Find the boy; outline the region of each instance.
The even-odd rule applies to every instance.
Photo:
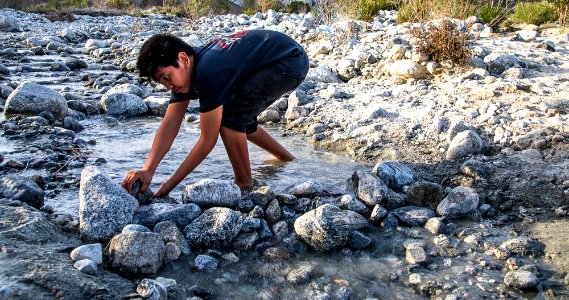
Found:
[[[214,147],[220,134],[234,172],[234,182],[243,190],[250,190],[253,186],[247,143],[250,141],[281,160],[289,161],[295,158],[261,127],[257,123],[257,116],[283,94],[296,88],[306,76],[309,66],[308,58],[303,48],[291,38],[282,33],[266,30],[254,30],[235,33],[227,37],[215,39],[201,47],[194,49],[180,39],[168,34],[157,34],[148,39],[141,48],[137,62],[140,76],[159,82],[172,91],[169,104],[163,120],[156,133],[149,155],[142,169],[129,171],[122,184],[129,193],[137,179],[142,181],[140,192],[144,192],[149,186],[158,165],[170,148],[178,132],[190,100],[199,98],[200,121],[201,133],[198,141],[174,174],[159,187],[152,197],[164,197],[205,159]]]

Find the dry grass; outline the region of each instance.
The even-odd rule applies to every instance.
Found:
[[[412,43],[415,50],[429,55],[431,60],[436,62],[451,61],[456,65],[464,65],[470,62],[471,52],[468,48],[468,41],[466,32],[460,31],[453,22],[446,18],[429,23],[425,26],[415,27],[410,32],[413,38]]]
[[[441,18],[448,18],[465,19],[470,16],[477,15],[478,9],[476,3],[472,0],[407,0],[398,8],[397,21],[398,23],[411,22],[424,22]]]

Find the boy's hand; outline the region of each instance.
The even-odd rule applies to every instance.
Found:
[[[177,184],[172,182],[170,179],[161,184],[161,185],[158,189],[153,195],[152,198],[160,198],[168,195],[170,191],[174,189]]]
[[[128,193],[131,193],[132,187],[134,183],[138,180],[142,181],[142,185],[139,191],[139,195],[140,194],[144,193],[149,186],[152,180],[153,174],[150,170],[143,169],[139,170],[131,170],[126,176],[122,183],[122,187],[126,189]]]

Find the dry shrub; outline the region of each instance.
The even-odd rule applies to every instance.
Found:
[[[565,26],[567,21],[567,19],[569,12],[569,0],[551,0],[548,2],[551,2],[554,6],[557,11],[559,24],[561,26]]]
[[[279,0],[255,0],[256,7],[262,12],[266,12],[270,9],[276,10],[280,10],[281,6]]]
[[[470,62],[471,52],[468,48],[468,41],[466,32],[460,31],[454,23],[448,19],[444,18],[443,19],[431,22],[425,26],[415,27],[410,32],[413,38],[412,43],[415,50],[429,55],[432,61],[441,62],[449,60],[458,65],[464,65]]]
[[[63,21],[72,22],[76,20],[75,16],[71,13],[66,11],[55,11],[47,14],[46,17],[49,20],[53,22],[58,21]]]
[[[397,23],[412,22],[424,22],[441,18],[448,18],[465,19],[470,16],[477,15],[477,6],[474,0],[407,0],[398,8],[397,19]]]

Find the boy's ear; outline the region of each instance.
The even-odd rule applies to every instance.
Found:
[[[178,56],[179,63],[183,64],[184,66],[188,66],[189,62],[190,62],[190,58],[188,56],[185,52],[180,52],[179,51]]]

